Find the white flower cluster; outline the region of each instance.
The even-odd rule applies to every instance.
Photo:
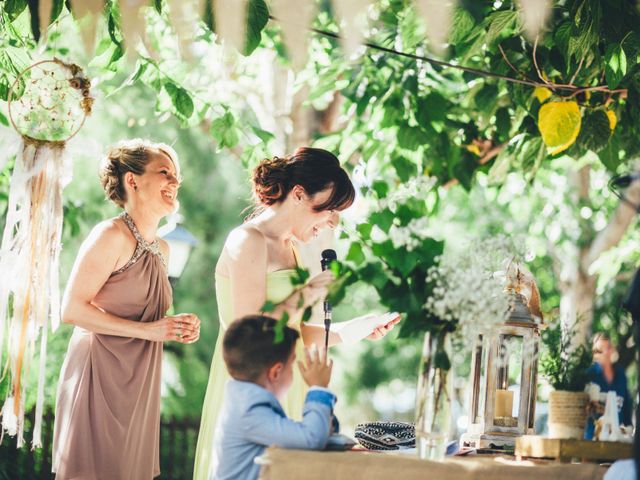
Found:
[[[402,203],[410,198],[424,198],[435,186],[438,180],[434,177],[422,176],[417,176],[411,178],[406,182],[399,185],[382,200],[379,203],[382,208],[387,206],[393,211],[395,211],[397,204]]]
[[[428,236],[428,217],[423,217],[412,219],[407,226],[403,227],[395,225],[392,225],[388,233],[388,235],[392,242],[395,248],[406,248],[407,251],[412,251],[421,244],[420,240]]]
[[[445,321],[454,324],[458,333],[468,340],[474,339],[477,334],[488,333],[505,321],[509,306],[509,298],[504,291],[504,276],[500,271],[514,256],[513,242],[509,238],[502,236],[496,236],[470,245],[461,251],[454,254],[447,251],[440,259],[440,263],[429,271],[427,279],[434,286],[432,296],[425,302],[425,309]]]

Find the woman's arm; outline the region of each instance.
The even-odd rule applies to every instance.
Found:
[[[106,221],[96,226],[82,245],[71,274],[62,302],[62,322],[75,325],[95,333],[157,341],[176,340],[185,342],[192,340],[197,328],[197,316],[185,314],[174,317],[166,317],[158,321],[145,323],[124,319],[103,311],[91,302],[120,262],[120,258],[127,250],[127,239],[123,231],[112,221]]]
[[[267,249],[266,240],[261,232],[255,228],[244,225],[233,230],[229,235],[225,244],[225,251],[227,258],[227,267],[231,291],[231,301],[234,320],[247,315],[254,315],[259,314],[266,300]]]
[[[301,326],[301,333],[305,346],[310,346],[314,344],[319,348],[323,348],[325,344],[325,330],[324,325],[317,324],[303,323]],[[342,343],[340,336],[336,332],[329,330],[329,336],[328,345],[333,346]]]
[[[260,314],[266,301],[266,282],[268,261],[266,240],[261,232],[255,228],[248,226],[243,226],[232,231],[228,238],[225,246],[227,258],[227,263],[231,287],[232,305],[235,319],[248,315]],[[326,271],[310,280],[303,288],[296,291],[276,306],[273,311],[263,313],[275,318],[280,318],[286,312],[289,316],[289,325],[296,325],[300,320],[305,308],[324,298],[328,284],[332,281],[333,277],[331,271]]]
[[[301,325],[301,331],[305,345],[309,346],[312,344],[316,344],[319,348],[324,346],[325,342],[325,330],[324,325],[318,324],[311,324],[307,323]],[[402,318],[398,315],[391,320],[386,324],[376,328],[365,338],[372,340],[380,339],[387,335]],[[330,330],[329,335],[329,346],[333,346],[342,343],[342,340],[339,334]]]

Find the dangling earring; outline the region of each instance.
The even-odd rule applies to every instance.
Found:
[[[134,191],[138,192],[137,191],[137,185],[134,185]]]

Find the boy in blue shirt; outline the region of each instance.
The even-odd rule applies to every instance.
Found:
[[[295,329],[285,326],[282,341],[274,343],[276,320],[264,316],[250,315],[233,322],[226,331],[223,341],[223,359],[232,378],[226,384],[224,400],[215,434],[213,458],[209,475],[210,480],[225,480],[258,479],[259,466],[254,463],[255,458],[261,455],[267,447],[272,445],[284,448],[320,450],[324,448],[331,433],[333,409],[336,398],[327,388],[331,375],[332,361],[326,359],[326,352],[319,353],[314,347],[306,351],[306,363],[297,362],[304,380],[310,388],[305,399],[302,422],[297,422],[287,418],[278,400],[288,391],[293,378],[293,365],[296,359],[295,347],[299,334]]]

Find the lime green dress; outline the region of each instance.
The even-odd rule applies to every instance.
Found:
[[[216,296],[219,310],[220,328],[212,360],[208,384],[203,406],[195,458],[194,475],[194,480],[208,480],[209,468],[212,455],[214,434],[218,415],[222,405],[225,384],[229,377],[222,357],[222,338],[229,323],[235,319],[232,309],[231,287],[229,278],[216,274]],[[289,269],[268,273],[266,280],[266,298],[276,304],[286,299],[294,290],[290,279],[295,270]],[[298,369],[294,367],[294,376],[292,384],[286,396],[281,401],[282,406],[289,417],[298,420],[302,420],[302,408],[307,389]],[[298,359],[304,358],[303,343],[299,338],[296,348],[296,355]]]

